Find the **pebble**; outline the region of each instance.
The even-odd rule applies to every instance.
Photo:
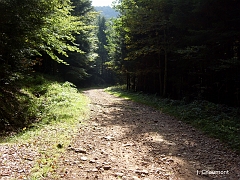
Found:
[[[75,151],[76,153],[80,153],[85,154],[88,152],[85,150],[80,148],[76,148]]]
[[[90,171],[94,172],[98,172],[98,170],[99,169],[95,168]]]
[[[114,137],[110,136],[106,136],[106,137],[103,138],[107,140],[109,140],[107,141],[114,140]]]
[[[146,170],[135,170],[135,173],[140,174],[146,174],[146,175],[150,173]]]
[[[130,144],[125,144],[121,145],[124,147],[133,146],[135,145],[132,143],[128,143]]]
[[[124,174],[122,173],[115,173],[115,176],[120,177],[124,176]]]
[[[90,163],[95,163],[97,161],[93,159],[88,162]]]
[[[82,161],[87,161],[88,159],[88,158],[84,156],[80,158]]]
[[[141,179],[136,176],[134,176],[133,175],[132,180],[139,180]]]

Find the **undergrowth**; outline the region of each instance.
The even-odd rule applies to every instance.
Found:
[[[106,91],[119,97],[125,98],[144,104],[151,106],[177,118],[201,130],[210,136],[219,139],[233,149],[240,153],[240,108],[234,108],[219,104],[215,104],[207,101],[202,100],[198,100],[188,103],[183,100],[178,100],[164,99],[159,97],[155,95],[150,95],[144,94],[140,92],[134,92],[126,91],[124,86],[108,87]]]
[[[51,79],[47,79],[40,75],[36,76],[27,76],[20,82],[21,86],[20,93],[16,94],[18,100],[24,104],[26,102],[24,114],[28,117],[28,122],[23,121],[20,129],[14,133],[8,134],[8,136],[4,136],[0,139],[0,143],[3,144],[25,146],[36,151],[39,155],[34,158],[35,164],[31,171],[31,174],[26,177],[21,178],[33,179],[52,178],[58,179],[59,175],[54,172],[57,167],[57,160],[70,144],[80,126],[88,116],[88,106],[89,100],[76,89],[74,85],[68,82],[64,82],[60,83]]]

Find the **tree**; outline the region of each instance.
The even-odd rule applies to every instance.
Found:
[[[0,123],[20,125],[25,119],[22,112],[25,106],[19,101],[17,96],[23,95],[19,91],[20,88],[16,86],[16,82],[20,76],[20,73],[29,72],[33,66],[40,65],[35,69],[44,69],[45,66],[47,70],[55,73],[59,73],[59,63],[66,63],[64,57],[69,56],[70,52],[76,52],[85,58],[79,63],[85,63],[82,69],[77,67],[76,74],[80,76],[85,73],[86,69],[90,67],[94,60],[94,54],[91,50],[94,43],[94,38],[92,30],[94,28],[89,19],[94,19],[94,13],[90,13],[88,9],[91,9],[91,5],[90,1],[84,0],[79,1],[79,3],[85,5],[81,7],[83,12],[73,12],[73,8],[71,0],[54,0],[50,1],[44,0],[10,0],[0,0],[0,13],[1,17],[0,22],[0,96],[1,103],[0,112]],[[76,69],[73,64],[73,69]]]
[[[75,43],[79,49],[81,49],[84,53],[72,52],[68,52],[68,57],[63,59],[70,65],[64,66],[63,64],[59,64],[59,72],[62,77],[66,80],[70,81],[79,86],[90,85],[92,76],[94,73],[94,65],[96,61],[97,54],[95,53],[97,46],[97,41],[95,21],[97,14],[93,11],[93,7],[91,6],[91,2],[88,0],[72,0],[74,6],[74,10],[72,11],[72,15],[79,17],[82,23],[84,28],[81,29],[78,34],[74,34],[75,38],[76,38]]]
[[[118,6],[118,7],[123,14],[122,19],[124,28],[123,29],[126,33],[125,39],[126,47],[128,51],[127,56],[124,60],[133,60],[138,61],[139,67],[143,67],[144,69],[140,70],[140,68],[137,73],[136,71],[134,76],[143,76],[144,79],[149,75],[150,71],[158,73],[159,81],[159,93],[164,96],[166,95],[167,87],[167,79],[168,61],[169,45],[170,41],[169,37],[170,35],[168,29],[170,28],[169,15],[171,11],[171,4],[168,3],[168,1],[163,1],[156,0],[154,1],[122,1],[122,4]],[[151,58],[153,62],[146,62],[147,57]],[[151,70],[145,69],[146,66],[150,66]],[[154,53],[158,59],[152,58]],[[147,80],[144,80],[143,88],[147,86],[144,82]],[[142,58],[144,55],[145,59]],[[162,59],[162,54],[164,58]],[[156,65],[156,60],[158,62]]]
[[[115,7],[120,13],[120,18],[115,22],[116,30],[124,42],[119,44],[122,51],[122,62],[117,65],[119,70],[127,75],[127,87],[133,86],[133,89],[137,89],[146,92],[157,92],[161,95],[175,98],[202,99],[207,99],[218,103],[239,104],[239,74],[236,69],[239,69],[239,32],[240,14],[237,8],[240,2],[232,0],[227,2],[222,0],[220,1],[213,0],[209,1],[205,0],[196,1],[172,0],[156,0],[152,1],[140,0],[134,0],[128,1],[122,0]],[[117,62],[117,58],[115,61],[111,60],[111,62]]]
[[[83,52],[75,46],[74,41],[75,39],[73,34],[78,32],[84,28],[83,22],[77,17],[71,15],[72,8],[70,0],[59,1],[57,0],[49,2],[44,0],[40,1],[33,1],[25,0],[20,2],[16,0],[10,1],[5,1],[1,1],[1,11],[3,19],[1,22],[1,44],[0,49],[1,57],[4,61],[6,66],[8,65],[12,67],[12,68],[23,69],[22,67],[28,67],[36,63],[36,59],[31,59],[32,56],[46,54],[58,62],[64,62],[56,55],[59,54],[66,56],[66,51],[76,51],[80,53]]]
[[[220,103],[224,102],[230,104],[235,101],[236,105],[237,94],[239,94],[238,85],[236,77],[238,76],[236,70],[239,66],[239,43],[237,43],[239,38],[239,27],[236,26],[240,21],[240,14],[237,9],[239,2],[235,1],[204,1],[184,1],[179,0],[174,9],[174,13],[172,16],[173,24],[184,32],[181,35],[181,42],[178,46],[181,58],[178,60],[185,64],[184,68],[189,71],[185,71],[184,77],[191,76],[191,78],[186,78],[185,84],[189,92],[196,96]],[[231,96],[235,93],[235,97]]]
[[[101,16],[99,16],[97,21],[98,31],[97,35],[98,39],[98,46],[97,53],[98,55],[97,62],[96,66],[97,64],[98,73],[100,76],[105,82],[106,83],[110,84],[112,83],[112,79],[110,74],[111,74],[109,70],[106,68],[106,64],[104,63],[108,62],[108,53],[106,48],[107,44],[107,37],[106,33],[107,29],[106,22],[107,24],[105,17]]]
[[[115,81],[119,83],[124,83],[126,78],[127,80],[127,84],[129,88],[128,89],[130,88],[130,76],[129,78],[130,69],[129,71],[130,65],[129,61],[125,61],[124,59],[126,56],[126,45],[124,41],[125,33],[127,32],[123,31],[123,27],[124,28],[122,19],[121,18],[118,18],[114,19],[110,19],[112,20],[107,22],[107,28],[106,32],[107,44],[106,49],[108,53],[108,60],[105,64],[107,69],[111,72],[113,81]]]

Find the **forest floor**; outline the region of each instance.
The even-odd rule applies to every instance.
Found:
[[[202,133],[188,125],[151,107],[140,104],[121,98],[116,97],[107,93],[102,89],[84,90],[84,94],[90,98],[91,102],[89,105],[91,112],[89,121],[80,128],[67,149],[59,158],[56,167],[55,174],[59,175],[61,179],[73,179],[82,180],[86,179],[111,180],[119,179],[132,180],[145,180],[170,179],[174,180],[205,179],[227,179],[236,180],[240,179],[240,156],[231,151],[217,140],[207,137]],[[4,147],[6,156],[10,149]],[[0,179],[8,179],[8,176],[0,176]],[[25,164],[25,169],[29,168],[31,164]],[[26,154],[26,147],[20,154]],[[2,148],[1,152],[4,154]]]

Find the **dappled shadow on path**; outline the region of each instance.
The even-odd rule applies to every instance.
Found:
[[[239,156],[233,153],[217,140],[213,139],[207,137],[197,130],[186,124],[170,116],[161,113],[153,108],[109,95],[100,90],[91,90],[92,92],[86,92],[92,100],[91,106],[93,113],[91,118],[93,122],[105,129],[106,136],[113,137],[118,147],[117,153],[121,155],[122,160],[126,162],[126,168],[130,169],[132,168],[145,170],[149,173],[141,174],[151,179],[159,177],[159,179],[163,178],[184,179],[240,179],[240,160]],[[113,146],[115,142],[111,142]]]

